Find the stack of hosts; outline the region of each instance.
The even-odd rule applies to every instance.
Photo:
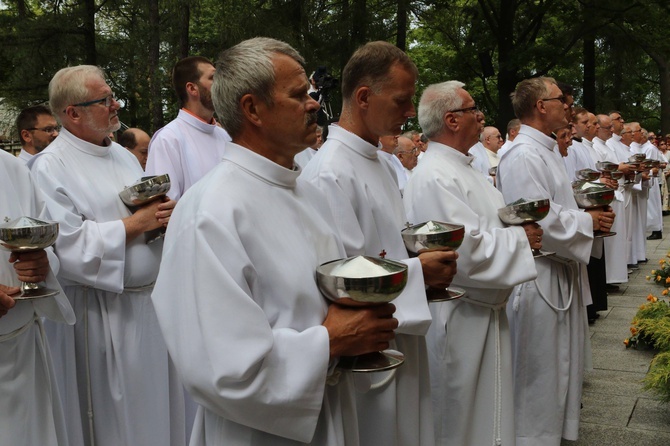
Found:
[[[7,219],[28,215],[58,221],[61,229],[53,251],[7,255],[0,277],[0,347],[9,365],[0,375],[0,385],[10,396],[29,388],[31,397],[6,398],[0,428],[12,444],[69,445],[271,445],[391,446],[560,444],[560,438],[576,439],[583,368],[589,364],[585,305],[591,301],[585,272],[592,250],[594,230],[609,230],[615,217],[609,209],[578,210],[564,165],[550,135],[568,124],[566,99],[550,77],[520,82],[512,103],[521,123],[518,135],[501,158],[495,187],[473,165],[469,150],[480,140],[485,120],[462,83],[453,80],[427,87],[417,110],[428,146],[416,169],[416,159],[423,148],[418,134],[402,138],[392,151],[413,157],[403,199],[393,161],[378,152],[380,138],[398,136],[407,118],[413,117],[417,68],[404,52],[386,42],[371,42],[356,50],[342,74],[343,108],[339,124],[329,126],[327,140],[301,170],[293,158],[309,147],[317,147],[317,102],[311,98],[303,59],[289,44],[257,37],[225,50],[214,67],[206,58],[187,58],[174,69],[173,82],[183,107],[177,119],[153,136],[146,169],[153,174],[169,173],[175,188],[168,197],[129,211],[117,194],[144,175],[137,157],[108,138],[119,127],[118,104],[100,69],[88,65],[59,70],[49,85],[50,104],[63,128],[53,142],[29,161],[33,180],[21,162],[0,153],[3,186],[0,203]],[[408,284],[392,304],[353,308],[326,301],[318,290],[315,271],[321,263],[354,255],[385,256],[407,265]],[[400,232],[407,221],[441,220],[465,226],[460,258],[452,249],[424,251],[409,259]],[[357,375],[339,367],[341,358],[390,348],[404,352],[405,363],[391,371]],[[541,223],[506,228],[496,210],[520,198],[548,198],[552,209]],[[57,273],[63,292],[55,298],[30,301],[13,300],[19,281],[55,280],[49,269]],[[453,281],[468,292],[462,299],[429,304],[427,295],[438,294]],[[483,146],[495,154],[503,138],[488,128]],[[143,233],[167,226],[166,238],[147,245]],[[46,322],[51,356],[40,328],[41,316],[74,325]],[[557,253],[554,257],[534,259],[531,250],[544,247]],[[213,119],[215,109],[225,131]]]

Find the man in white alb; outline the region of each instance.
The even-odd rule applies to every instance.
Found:
[[[541,249],[542,230],[535,222],[506,228],[498,216],[498,209],[506,206],[501,193],[471,167],[472,156],[467,153],[481,130],[481,122],[473,99],[458,80],[428,86],[422,95],[418,111],[419,124],[430,140],[424,160],[407,183],[404,200],[410,219],[414,221],[438,220],[465,226],[465,237],[459,251],[458,270],[453,283],[468,293],[459,299],[431,305],[433,321],[427,337],[429,353],[436,438],[436,445],[479,446],[493,444],[515,444],[512,359],[509,328],[505,306],[514,286],[535,278],[537,274],[531,248]]]
[[[582,379],[589,340],[585,305],[590,303],[584,268],[590,257],[594,229],[610,229],[614,216],[611,212],[578,209],[561,157],[557,152],[552,133],[568,124],[566,98],[553,79],[541,77],[525,80],[518,84],[512,98],[513,108],[523,125],[511,149],[503,155],[498,170],[497,185],[508,204],[522,198],[530,199],[549,198],[551,206],[549,213],[542,221],[544,249],[556,252],[556,256],[536,258],[537,279],[518,286],[508,304],[507,311],[510,322],[514,363],[516,436],[516,446],[560,445],[561,437],[571,440],[577,439],[580,413]]]
[[[60,324],[64,323],[73,324],[75,319],[71,306],[51,270],[57,272],[59,263],[52,249],[16,254],[0,249],[0,395],[0,446],[35,445],[64,446],[77,443],[69,439],[46,337],[42,328],[42,318],[46,317]],[[6,152],[0,150],[0,224],[26,216],[43,219],[48,219],[43,202],[24,164]],[[40,282],[47,279],[47,287],[61,291],[59,295],[40,299],[24,300],[18,299],[20,281]]]
[[[300,170],[294,169],[294,156],[315,142],[318,103],[308,95],[308,83],[301,56],[288,44],[268,38],[254,38],[227,49],[219,56],[212,94],[220,118],[233,137],[220,164],[183,195],[171,220],[156,288],[152,296],[169,349],[186,387],[199,405],[190,445],[279,446],[358,446],[352,375],[336,368],[339,356],[360,354],[386,348],[398,321],[392,317],[392,303],[365,309],[346,308],[338,304],[329,305],[316,286],[315,271],[320,264],[345,255],[324,196],[310,184],[296,182]]]
[[[27,164],[33,156],[45,149],[57,136],[60,128],[49,108],[43,105],[36,105],[22,110],[17,117],[16,122],[17,131],[22,148],[17,158],[23,160]]]
[[[408,255],[401,236],[407,218],[391,166],[377,155],[379,138],[386,135],[398,135],[406,119],[415,115],[413,99],[418,71],[415,65],[404,52],[388,42],[371,42],[358,49],[352,56],[343,70],[342,81],[343,108],[338,127],[331,124],[326,142],[301,174],[300,180],[312,183],[325,193],[348,255],[386,256],[391,259],[406,259]],[[394,301],[400,325],[396,333],[396,349],[405,354],[405,363],[390,372],[379,372],[357,377],[361,388],[372,382],[369,391],[357,395],[361,445],[382,444],[386,446],[421,446],[434,444],[432,411],[425,336],[431,320],[426,298],[425,285],[431,285],[429,292],[442,292],[455,274],[455,251],[434,251],[420,254],[418,258],[409,260],[410,278],[404,292]]]
[[[225,143],[231,139],[226,131],[218,125],[214,117],[214,108],[211,97],[211,89],[215,68],[210,60],[199,56],[191,56],[178,61],[172,71],[172,83],[181,107],[177,117],[165,126],[154,133],[149,148],[149,155],[146,168],[147,175],[156,175],[169,174],[171,181],[171,187],[168,194],[172,199],[179,200],[183,193],[221,161],[225,148]]]
[[[55,245],[61,264],[58,276],[78,318],[76,325],[55,331],[54,345],[63,351],[58,359],[63,372],[61,384],[65,389],[64,402],[67,418],[81,420],[85,444],[98,446],[139,445],[171,446],[184,445],[183,391],[163,340],[150,296],[158,270],[163,241],[146,244],[144,232],[166,226],[176,201],[158,200],[138,208],[133,214],[117,195],[124,187],[134,184],[144,174],[136,158],[119,144],[110,141],[108,134],[119,129],[118,111],[120,107],[101,70],[96,66],[82,65],[62,69],[55,74],[49,85],[50,103],[63,127],[57,139],[46,149],[31,160],[31,168],[36,182],[45,196],[48,210],[52,218],[59,223],[60,231]]]

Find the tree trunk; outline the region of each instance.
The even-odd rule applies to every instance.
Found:
[[[354,0],[353,4],[352,23],[352,50],[354,50],[366,43],[367,39],[367,13],[366,0]]]
[[[660,87],[661,115],[660,127],[663,135],[670,133],[670,64],[668,60],[666,60],[661,63],[657,63],[659,69]]]
[[[188,1],[186,2],[182,2],[178,3],[183,6],[178,10],[179,18],[179,54],[178,52],[179,59],[181,59],[189,56],[190,52],[189,30],[190,24],[190,5]]]
[[[407,49],[407,31],[408,13],[408,9],[407,0],[398,0],[397,5],[397,29],[396,46],[405,52]]]
[[[583,42],[583,63],[584,67],[583,88],[583,107],[592,112],[595,113],[597,104],[596,103],[596,65],[595,42],[593,34],[584,37]]]
[[[95,22],[95,17],[96,9],[95,0],[84,0],[84,19],[83,23],[84,37],[84,47],[85,63],[91,65],[97,65],[96,37]]]
[[[164,126],[163,110],[161,96],[161,75],[158,69],[160,63],[159,59],[160,55],[160,25],[159,0],[148,0],[149,24],[148,76],[150,96],[149,104],[150,108],[151,133]]]
[[[515,90],[518,80],[518,71],[515,63],[512,58],[514,54],[514,30],[512,26],[517,5],[515,0],[501,0],[500,5],[500,24],[497,43],[498,51],[498,81],[497,86],[499,115],[496,124],[497,128],[505,130],[509,121],[515,117],[511,102],[510,95]]]

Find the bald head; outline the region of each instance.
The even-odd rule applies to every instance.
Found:
[[[150,140],[150,136],[142,130],[137,128],[130,128],[125,131],[121,135],[118,142],[136,156],[143,169],[145,169],[148,155],[148,148]]]
[[[493,152],[497,152],[502,145],[502,136],[500,132],[496,127],[492,126],[486,126],[483,130],[481,136],[481,141],[484,146],[489,150]]]

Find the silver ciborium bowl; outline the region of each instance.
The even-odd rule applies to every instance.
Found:
[[[59,226],[57,222],[44,221],[29,217],[21,217],[12,221],[0,225],[0,245],[4,249],[16,253],[21,253],[41,250],[53,245],[57,239]],[[33,299],[53,296],[59,294],[59,290],[48,289],[44,283],[22,282],[20,294],[11,297],[17,300]]]
[[[624,177],[624,172],[620,171],[615,171],[617,172],[612,172],[611,171],[610,176],[612,179],[617,181]]]
[[[573,188],[575,201],[580,208],[585,209],[595,209],[608,206],[613,200],[615,196],[615,191],[604,184],[586,182],[578,189]],[[614,232],[598,230],[594,232],[594,236],[599,238],[612,236],[617,234]]]
[[[630,163],[639,163],[643,162],[646,158],[646,155],[643,153],[638,153],[631,155],[628,159]]]
[[[545,218],[548,214],[550,210],[550,199],[538,199],[534,200],[520,199],[498,210],[498,214],[501,221],[506,224],[515,226],[531,222],[536,222]],[[533,257],[541,257],[554,254],[540,251],[539,249],[533,249]]]
[[[606,161],[600,161],[596,162],[596,169],[601,172],[609,172],[609,173],[613,172],[618,171],[618,165],[619,164]]]
[[[363,307],[392,301],[401,294],[407,284],[408,268],[406,264],[392,260],[367,256],[356,256],[324,263],[317,268],[316,273],[318,286],[323,295],[328,299],[341,305],[359,307]],[[383,352],[374,352],[353,357],[346,357],[340,358],[339,367],[355,372],[373,372],[393,369],[401,365],[404,361],[404,354],[394,350],[387,350]]]
[[[407,224],[407,227],[400,232],[405,245],[410,255],[415,256],[422,250],[434,250],[449,248],[455,250],[459,248],[464,238],[465,230],[463,225],[430,220],[426,222],[414,225]],[[442,290],[437,290],[434,292],[429,288],[428,299],[431,302],[441,302],[460,298],[466,294],[464,290],[454,287],[449,287]]]
[[[581,169],[576,171],[576,175],[578,179],[580,179],[588,181],[594,181],[600,178],[601,174],[600,172],[590,169]]]
[[[164,197],[170,189],[171,185],[169,175],[164,173],[163,175],[149,176],[140,178],[135,184],[126,187],[119,193],[119,197],[128,208],[134,212],[137,208]],[[145,240],[148,245],[163,237],[165,233],[165,228],[159,228],[145,233]]]

